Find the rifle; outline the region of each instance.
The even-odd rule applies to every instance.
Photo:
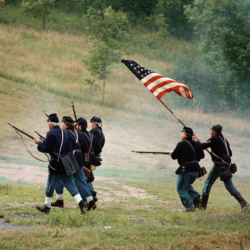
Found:
[[[45,161],[40,159],[34,156],[28,149],[21,135],[21,134],[18,133],[19,132],[25,135],[31,139],[34,140],[35,138],[27,133],[21,130],[9,123],[7,124],[10,125],[12,127],[13,127],[22,140],[23,143],[26,148],[26,149],[31,156],[37,160],[43,162],[47,162]]]
[[[74,106],[73,101],[72,102],[72,107],[75,119],[76,121],[77,119],[77,118]]]
[[[40,134],[38,132],[34,131],[40,138],[42,141],[46,138],[44,137]]]
[[[36,139],[34,137],[25,132],[21,130],[9,123],[7,123],[15,129],[15,130],[20,132],[28,137],[33,140]]]
[[[155,152],[141,151],[131,151],[131,152],[143,154],[155,154],[153,155],[157,154],[168,155],[171,153],[167,152]]]
[[[49,115],[44,111],[43,111],[45,115],[49,118]]]

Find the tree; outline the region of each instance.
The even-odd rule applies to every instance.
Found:
[[[126,14],[120,11],[117,12],[110,7],[107,8],[102,11],[93,9],[94,8],[90,7],[86,15],[84,15],[84,20],[86,21],[88,36],[88,41],[93,43],[94,48],[90,50],[88,54],[84,54],[82,60],[86,67],[90,72],[92,77],[103,80],[103,104],[105,97],[105,81],[107,77],[111,72],[112,68],[111,67],[114,63],[118,63],[121,58],[121,49],[129,38],[128,30],[129,26]]]
[[[168,29],[171,35],[178,37],[184,38],[191,41],[192,40],[193,30],[193,24],[190,22],[188,22],[188,19],[184,13],[186,4],[187,5],[191,5],[194,1],[195,0],[159,0],[156,7],[154,11],[155,14],[163,14],[166,19],[166,21],[165,21],[169,28]]]
[[[226,100],[232,109],[246,109],[250,103],[250,66],[250,10],[250,5],[249,1],[237,0],[196,0],[193,5],[186,8],[186,13],[190,21],[195,22],[195,29],[200,36],[200,50],[204,53],[206,64],[213,69],[213,71],[223,76],[223,81],[219,82],[222,86],[224,93],[224,100]]]
[[[22,9],[21,7],[22,11],[28,15],[36,17],[41,17],[42,19],[42,27],[44,31],[45,29],[45,25],[46,17],[50,12],[51,7],[54,5],[55,0],[23,0],[22,5],[21,3]]]
[[[101,0],[103,1],[97,0],[84,0],[83,3],[83,7],[88,10],[90,6],[91,7],[97,10],[102,10],[110,6],[112,6],[113,9],[117,11],[119,10],[123,10],[123,11],[131,16],[133,16],[136,18],[140,17],[149,16],[151,15],[158,1],[154,0]]]

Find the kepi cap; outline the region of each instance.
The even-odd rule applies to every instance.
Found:
[[[187,127],[183,127],[183,130],[180,132],[185,132],[191,135],[193,135],[193,131],[192,128]]]
[[[83,127],[87,127],[87,123],[86,119],[85,119],[81,117],[75,121],[75,123],[81,125]]]
[[[72,118],[68,116],[63,116],[62,121],[63,122],[73,123],[74,122]]]
[[[59,121],[59,117],[58,119],[57,114],[53,113],[54,114],[50,114],[48,117],[47,123],[48,122],[58,123]]]
[[[222,126],[218,124],[216,126],[215,124],[212,128],[212,130],[220,134],[221,134],[222,130]]]

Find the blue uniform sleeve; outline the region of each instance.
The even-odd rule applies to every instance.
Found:
[[[52,153],[55,143],[55,139],[56,139],[54,135],[53,134],[48,132],[46,136],[46,137],[43,142],[40,141],[37,148],[39,152],[46,153]]]
[[[171,155],[171,157],[173,160],[178,159],[179,155],[180,147],[180,143],[182,142],[179,142],[174,150]]]
[[[213,141],[211,137],[210,139],[209,139],[204,143],[202,143],[202,146],[203,150],[208,148],[212,148],[211,147],[213,143]]]
[[[82,153],[88,153],[89,150],[89,146],[88,146],[84,136],[82,133],[78,132],[78,136],[80,145],[81,145],[81,149]]]

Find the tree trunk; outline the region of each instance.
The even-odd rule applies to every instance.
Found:
[[[106,68],[105,66],[103,73],[103,103],[104,105],[105,97],[105,72]]]
[[[44,31],[45,29],[45,14],[43,14],[42,17],[42,27]]]
[[[8,0],[5,0],[5,6],[8,6]]]

